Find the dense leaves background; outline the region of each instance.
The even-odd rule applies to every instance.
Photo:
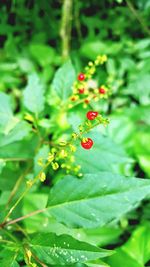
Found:
[[[67,54],[64,59],[64,37],[62,33],[65,1],[32,1],[17,1],[1,1],[0,6],[1,15],[0,20],[0,131],[0,261],[1,267],[36,266],[67,266],[82,267],[86,266],[137,267],[150,266],[150,229],[149,225],[150,213],[150,203],[149,199],[150,185],[150,121],[149,117],[150,109],[150,0],[139,0],[135,1],[125,0],[90,1],[70,0],[72,6],[65,16],[68,24],[67,32],[68,40]],[[42,156],[45,160],[52,145],[64,138],[69,138],[72,132],[83,122],[89,107],[84,109],[79,105],[72,109],[65,108],[72,93],[71,87],[77,75],[90,60],[94,60],[98,54],[105,54],[109,57],[107,63],[98,69],[95,78],[99,84],[108,83],[112,89],[112,95],[107,101],[91,102],[90,108],[110,117],[110,125],[106,128],[102,127],[94,128],[89,135],[94,141],[94,148],[89,151],[83,150],[76,142],[75,163],[81,166],[82,178],[77,177],[73,172],[68,176],[62,168],[55,171],[50,168],[46,169],[46,180],[42,184],[39,180],[19,203],[7,219],[8,225],[3,226],[4,218],[15,204],[20,196],[26,189],[27,185],[41,170],[38,161]],[[45,209],[44,211],[9,225],[11,221],[36,211]]]

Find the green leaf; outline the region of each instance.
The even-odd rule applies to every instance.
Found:
[[[95,246],[88,244],[84,242],[81,242],[75,239],[70,236],[66,235],[57,236],[56,234],[50,233],[43,233],[35,236],[31,241],[31,250],[37,255],[40,260],[46,263],[54,265],[57,264],[63,265],[67,265],[79,262],[83,263],[92,260],[105,257],[112,254],[112,252],[107,250],[101,249]]]
[[[60,99],[65,100],[70,96],[72,92],[72,88],[73,82],[74,82],[76,77],[75,72],[75,71],[72,64],[70,60],[69,60],[60,68],[58,70],[55,75],[53,80],[52,87],[56,92],[58,95]]]
[[[94,129],[94,130],[90,132],[90,137],[94,142],[93,148],[90,150],[85,150],[79,145],[76,154],[75,152],[76,163],[81,166],[81,173],[94,173],[99,171],[103,171],[120,172],[120,167],[125,165],[126,164],[130,164],[133,162],[127,155],[124,149],[119,145],[114,142],[111,138],[104,136]]]
[[[0,159],[0,175],[2,171],[6,164],[6,162],[2,159]]]
[[[92,228],[109,224],[115,221],[120,219],[122,216],[136,207],[137,207],[141,200],[146,197],[149,193],[150,187],[150,183],[148,179],[127,178],[123,176],[105,172],[101,172],[96,174],[86,174],[82,179],[78,179],[74,177],[70,176],[65,177],[64,179],[60,181],[51,189],[47,205],[51,214],[59,221],[69,226],[75,227],[79,227]]]
[[[145,172],[150,176],[150,144],[150,131],[144,132],[137,132],[136,136],[135,134],[134,145],[134,149],[138,159],[140,165]]]
[[[0,253],[0,266],[5,267],[19,267],[19,265],[16,260],[17,254],[19,254],[14,251],[16,250],[17,252],[18,248],[16,248],[12,246],[12,248],[10,245],[10,250],[6,248],[4,248],[1,252],[3,253]]]
[[[31,44],[29,48],[31,54],[36,61],[43,67],[44,67],[54,62],[55,57],[55,55],[56,57],[54,48],[51,47],[43,44]]]
[[[12,109],[10,101],[10,97],[4,93],[2,92],[0,92],[0,127],[3,127],[9,124],[13,117]]]
[[[111,242],[116,242],[123,231],[123,230],[118,227],[101,227],[89,229],[77,229],[69,228],[63,224],[57,222],[55,218],[51,216],[50,215],[48,210],[44,212],[37,214],[32,217],[27,218],[24,222],[26,229],[29,233],[36,232],[51,232],[55,233],[59,235],[63,234],[67,234],[72,236],[80,241],[86,242],[95,245],[104,246],[109,244]],[[47,202],[47,198],[48,198],[47,194],[37,193],[32,193],[30,194],[29,194],[24,198],[22,211],[23,215],[25,215],[30,213],[36,210],[41,210],[45,208]]]
[[[30,130],[31,129],[29,124],[24,121],[22,121],[18,123],[17,124],[12,130],[7,133],[9,134],[0,134],[0,147],[2,147],[15,142],[18,141],[22,140],[25,137],[29,134]]]
[[[110,267],[110,266],[100,260],[97,260],[90,263],[87,263],[86,266],[91,267]]]
[[[8,158],[12,159],[15,158],[33,159],[36,147],[37,147],[38,140],[37,137],[33,136],[32,138],[28,138],[28,140],[23,140],[11,143],[2,147],[4,149],[0,149],[0,158]]]
[[[9,267],[7,266],[12,267],[19,267],[20,266],[17,262],[17,261],[12,258],[8,259],[9,258],[4,258],[6,259],[0,260],[0,262],[1,266],[4,267]]]
[[[23,94],[24,100],[24,106],[30,111],[36,114],[37,114],[43,111],[44,109],[44,104],[45,100],[44,93],[44,87],[39,78],[37,74],[35,73],[31,74],[30,74],[28,78],[28,83],[25,89]]]
[[[143,266],[150,258],[150,225],[145,223],[144,225],[140,225],[133,233],[131,237],[126,243],[126,244],[122,246],[122,249],[133,258],[140,264]]]
[[[120,249],[115,250],[116,252],[115,254],[109,257],[107,261],[110,266],[113,267],[123,266],[128,267],[143,267],[143,265],[139,264],[136,260],[131,257],[126,252],[119,248]]]

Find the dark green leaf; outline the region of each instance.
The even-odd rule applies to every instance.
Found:
[[[32,239],[31,244],[31,250],[33,250],[40,260],[41,260],[46,263],[54,265],[57,264],[63,265],[67,265],[79,262],[83,263],[92,260],[105,257],[112,254],[112,252],[107,250],[104,250],[94,246],[87,243],[81,242],[75,239],[70,236],[66,235],[57,236],[56,234],[50,233],[44,233],[36,236]]]

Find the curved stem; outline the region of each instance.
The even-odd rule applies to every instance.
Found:
[[[72,18],[72,10],[73,0],[63,0],[62,13],[62,18],[61,23],[60,34],[62,42],[62,56],[63,60],[67,59],[69,57],[70,43],[71,34],[72,22],[71,24]]]

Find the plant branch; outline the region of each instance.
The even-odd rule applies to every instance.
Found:
[[[150,37],[150,30],[147,26],[145,22],[141,16],[140,16],[138,12],[134,7],[132,3],[131,4],[130,0],[126,0],[127,5],[133,14],[139,22],[140,23],[142,27],[146,34],[147,33]]]
[[[70,43],[71,36],[72,22],[71,24],[72,18],[72,10],[73,0],[63,0],[62,13],[61,25],[60,30],[60,35],[62,42],[62,56],[63,60],[67,59],[69,57]]]
[[[14,224],[25,219],[35,215],[46,211],[48,209],[45,208],[43,209],[37,210],[30,213],[26,215],[20,217],[13,220],[11,220],[7,222],[3,225],[3,227],[6,226]]]

